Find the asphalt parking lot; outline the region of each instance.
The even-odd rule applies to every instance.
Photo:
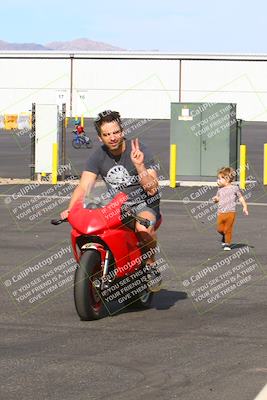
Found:
[[[89,400],[129,400],[138,398],[165,400],[253,400],[267,381],[266,354],[266,285],[267,263],[266,236],[267,188],[262,185],[262,145],[266,141],[265,124],[246,123],[243,132],[243,143],[247,143],[249,160],[253,177],[244,194],[249,204],[249,216],[243,216],[240,205],[233,239],[235,246],[230,253],[223,251],[215,228],[216,210],[209,201],[216,191],[215,187],[179,187],[174,190],[164,186],[162,190],[161,208],[163,219],[158,235],[161,256],[164,260],[163,283],[161,290],[155,295],[150,309],[141,311],[126,307],[98,321],[81,322],[76,314],[73,298],[72,270],[68,272],[68,281],[64,281],[60,290],[46,292],[46,296],[31,303],[25,298],[18,301],[18,292],[25,296],[26,290],[23,272],[31,265],[37,264],[69,244],[70,228],[66,223],[56,227],[50,224],[50,219],[56,217],[66,206],[74,186],[68,184],[63,186],[33,185],[26,190],[27,185],[0,185],[1,239],[0,277],[1,281],[0,348],[0,365],[1,369],[0,388],[1,399],[14,400]],[[0,132],[0,177],[29,178],[29,137]],[[163,179],[168,179],[169,161],[169,121],[150,121],[133,131],[150,147],[161,162]],[[71,162],[71,173],[79,176],[90,150],[75,150],[67,140],[67,162]],[[88,124],[88,133],[97,143],[92,124]],[[19,277],[16,287],[9,284],[11,276]],[[48,275],[54,267],[53,263],[45,266],[44,273]],[[71,138],[71,127],[67,134]]]
[[[251,256],[258,266],[250,273],[251,280],[245,282],[232,292],[225,293],[211,303],[199,300],[188,282],[212,262],[226,260],[229,255],[222,251],[212,218],[208,220],[209,213],[203,214],[202,204],[215,193],[215,188],[201,194],[198,200],[191,200],[201,189],[193,188],[163,189],[162,206],[163,222],[159,232],[160,253],[166,260],[168,267],[163,273],[163,285],[161,291],[156,294],[149,310],[139,311],[126,308],[99,321],[81,322],[78,318],[74,307],[72,286],[50,295],[34,307],[26,308],[24,303],[18,308],[13,295],[4,283],[9,275],[24,269],[32,260],[36,262],[69,239],[70,229],[66,224],[56,227],[49,224],[50,218],[58,213],[63,204],[53,211],[30,223],[16,218],[13,210],[29,200],[27,195],[11,202],[5,201],[13,193],[18,193],[24,186],[1,185],[0,189],[1,231],[1,314],[0,318],[1,364],[1,398],[11,400],[62,399],[66,400],[109,399],[120,400],[142,398],[146,399],[213,400],[253,400],[266,382],[266,274],[267,270],[266,231],[267,196],[264,187],[254,188],[248,217],[243,216],[239,205],[234,238],[237,247],[231,254],[246,248],[248,253],[241,256],[244,262]],[[33,197],[50,189],[48,185],[36,188]],[[230,266],[224,263],[221,272],[226,274]]]
[[[18,131],[12,131],[8,132],[0,130],[0,178],[30,178],[30,170],[29,166],[31,161],[30,143],[29,134]],[[125,120],[125,133],[127,138],[138,137],[150,148],[154,155],[161,163],[161,170],[168,180],[169,170],[170,120],[147,120]],[[244,122],[242,132],[242,144],[247,144],[247,151],[248,161],[251,167],[250,172],[260,181],[262,181],[263,169],[263,144],[267,142],[267,124],[263,122]],[[70,166],[67,172],[71,175],[79,175],[84,168],[86,159],[94,150],[83,148],[76,150],[71,146],[73,124],[69,123],[66,136],[66,164]],[[94,148],[100,144],[94,128],[92,120],[86,119],[85,124],[85,129],[86,133],[93,141]]]

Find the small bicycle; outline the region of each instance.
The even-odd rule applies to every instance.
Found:
[[[71,133],[73,133],[74,137],[72,140],[72,145],[75,149],[79,149],[82,147],[88,148],[88,149],[93,147],[92,140],[88,137],[84,135],[80,135],[77,131],[78,130],[75,130]]]

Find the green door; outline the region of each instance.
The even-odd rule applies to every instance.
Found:
[[[224,166],[228,166],[230,162],[229,158],[230,154],[229,150],[230,144],[230,130],[231,122],[230,120],[231,116],[230,114],[232,109],[231,104],[214,104],[206,110],[202,112],[201,118],[202,120],[202,133],[200,137],[201,142],[200,145],[201,158],[200,173],[201,176],[215,176],[218,169]]]
[[[200,173],[201,156],[200,151],[200,140],[198,136],[194,134],[195,128],[201,122],[201,116],[200,114],[195,117],[191,116],[192,107],[178,103],[173,103],[171,109],[171,143],[177,144],[178,148],[177,167],[178,175],[199,175]]]
[[[218,169],[223,166],[232,165],[236,165],[237,156],[236,133],[236,110],[235,105],[227,103],[171,103],[171,143],[177,144],[177,175],[181,177],[184,176],[190,176],[195,177],[199,176],[206,177],[215,177]]]

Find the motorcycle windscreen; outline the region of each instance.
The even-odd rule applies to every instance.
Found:
[[[113,229],[122,225],[123,224],[122,220],[121,205],[128,199],[127,195],[123,193],[118,193],[109,204],[101,208],[93,209],[85,209],[83,206],[83,201],[79,200],[75,203],[70,212],[68,218],[68,220],[72,227],[83,234],[96,234],[104,231],[109,229]]]

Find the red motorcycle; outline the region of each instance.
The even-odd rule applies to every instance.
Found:
[[[98,203],[88,203],[85,209],[82,201],[76,202],[69,214],[67,220],[52,220],[52,224],[57,225],[68,220],[72,227],[71,237],[73,252],[78,264],[74,278],[74,298],[76,310],[81,320],[92,320],[101,318],[107,314],[111,314],[115,303],[115,308],[122,308],[126,305],[133,305],[140,308],[149,308],[154,293],[153,289],[161,280],[160,273],[156,270],[152,270],[146,266],[146,260],[151,254],[145,248],[139,240],[135,231],[135,220],[147,227],[153,224],[147,219],[135,216],[126,204],[128,198],[126,194],[119,192],[108,205],[102,206]],[[159,227],[161,220],[155,224],[155,230]]]

